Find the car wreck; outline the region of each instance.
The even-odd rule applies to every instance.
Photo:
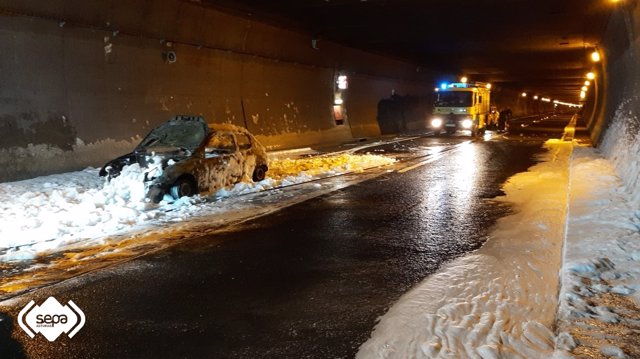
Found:
[[[186,196],[193,196],[200,193],[211,193],[239,182],[252,180],[256,182],[264,180],[268,167],[268,161],[265,149],[251,133],[243,128],[228,124],[207,124],[202,116],[179,115],[152,130],[133,151],[108,162],[100,170],[99,175],[111,179],[118,177],[126,166],[137,164],[145,170],[144,180],[147,196],[153,202],[160,202],[166,194],[176,199]]]

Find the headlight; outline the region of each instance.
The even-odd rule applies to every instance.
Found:
[[[473,121],[470,119],[466,119],[462,121],[462,127],[465,129],[471,129],[473,125]]]
[[[440,128],[442,125],[442,120],[438,118],[435,118],[431,120],[431,126],[435,128]]]

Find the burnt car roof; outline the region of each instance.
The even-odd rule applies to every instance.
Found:
[[[262,157],[266,159],[267,157],[266,149],[256,140],[254,135],[249,131],[246,128],[230,124],[214,123],[216,124],[209,124],[208,126],[211,131],[216,132],[232,132],[244,134],[249,136],[258,143],[257,147],[254,142],[253,150],[255,154]]]
[[[202,116],[186,116],[182,115],[173,117],[172,119],[153,129],[140,143],[136,148],[136,151],[143,151],[152,146],[162,146],[186,148],[191,151],[196,150],[209,133],[209,127]]]

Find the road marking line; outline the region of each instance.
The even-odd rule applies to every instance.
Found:
[[[396,171],[401,174],[421,167],[425,165],[429,164],[442,158],[446,154],[453,153],[468,145],[472,143],[472,141],[466,141],[455,145],[448,149],[443,150],[434,154],[427,159],[416,164]]]
[[[433,162],[441,158],[442,156],[443,155],[439,154],[434,157],[414,165],[409,167],[407,167],[397,171],[399,173],[404,173],[418,168]]]
[[[575,135],[577,120],[577,115],[574,115],[571,120],[564,129],[564,131],[563,135],[561,139],[563,141],[572,141]]]

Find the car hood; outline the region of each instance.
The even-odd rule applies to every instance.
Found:
[[[166,167],[170,160],[177,162],[189,157],[196,151],[207,137],[210,130],[207,124],[201,116],[177,116],[152,130],[140,143],[133,152],[126,154],[115,159],[106,164],[100,171],[100,176],[108,176],[113,179],[119,175],[123,167],[136,163],[143,167],[148,167],[149,163],[162,163],[162,168]]]
[[[185,149],[193,152],[200,146],[207,136],[209,130],[208,126],[202,117],[198,116],[177,116],[152,130],[136,148],[134,152],[138,153],[145,152],[163,152],[173,149]]]

